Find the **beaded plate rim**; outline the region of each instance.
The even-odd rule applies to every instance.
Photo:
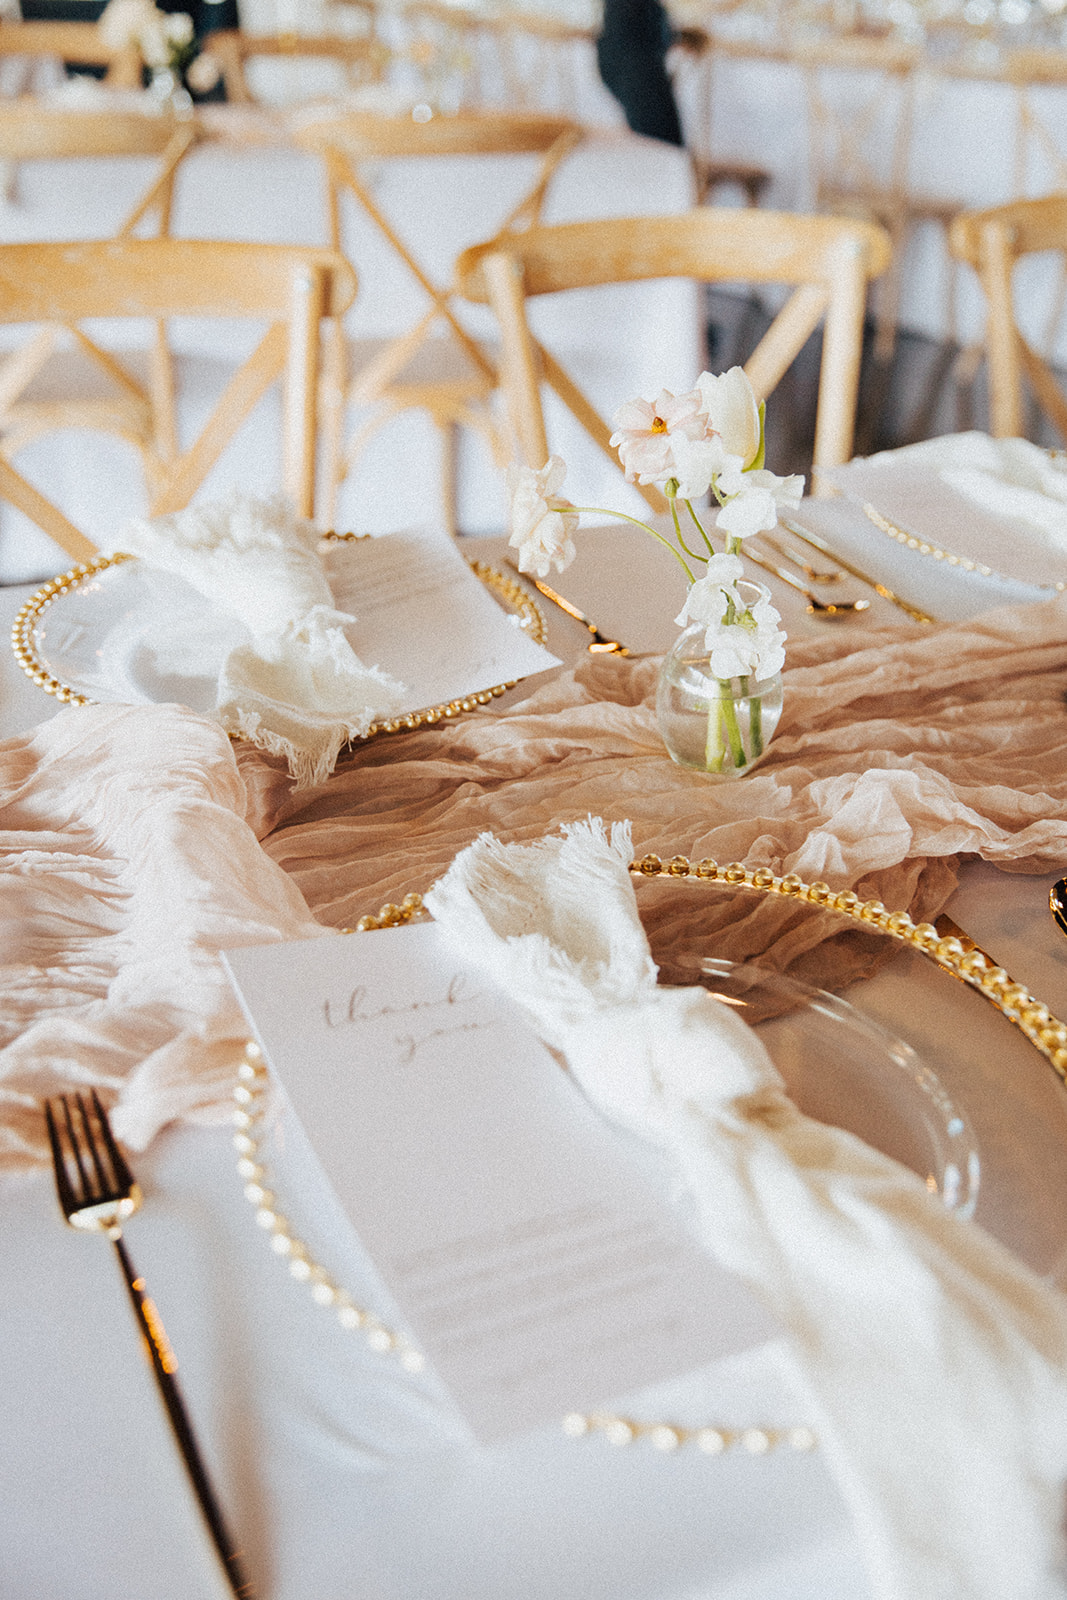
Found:
[[[932,923],[915,923],[908,912],[890,912],[880,901],[861,902],[854,890],[835,892],[824,882],[807,883],[796,874],[775,875],[769,868],[749,868],[739,861],[723,866],[708,857],[695,862],[680,854],[665,860],[648,852],[630,862],[630,874],[637,879],[669,879],[734,888],[791,899],[834,912],[919,951],[936,966],[977,991],[1026,1035],[1067,1086],[1067,1026],[966,937],[941,934]],[[420,1372],[426,1363],[421,1351],[354,1300],[314,1259],[277,1208],[269,1170],[262,1156],[258,1125],[265,1112],[266,1064],[258,1042],[247,1040],[233,1087],[236,1163],[246,1199],[254,1207],[257,1224],[269,1235],[271,1249],[288,1262],[291,1276],[307,1284],[314,1302],[335,1312],[343,1328],[362,1332],[371,1350],[396,1358],[407,1371]],[[688,1427],[667,1420],[643,1421],[611,1412],[569,1413],[561,1420],[564,1434],[575,1439],[598,1433],[616,1447],[644,1441],[657,1451],[670,1454],[688,1443],[710,1456],[736,1448],[755,1456],[783,1448],[806,1453],[817,1446],[817,1435],[806,1425],[728,1427],[717,1423]],[[427,915],[420,893],[411,892],[398,904],[388,903],[340,933],[368,932],[401,925]]]
[[[139,558],[124,552],[115,552],[75,566],[42,584],[20,607],[11,630],[11,647],[17,663],[35,685],[64,704],[75,706],[99,703],[49,672],[36,650],[35,626],[51,605],[102,572]],[[449,720],[484,706],[516,686],[520,680],[514,679],[459,698],[371,724],[366,734],[350,743],[359,745],[378,735],[403,732]],[[538,644],[544,646],[548,635],[544,612],[521,585],[485,562],[465,558],[472,572],[506,610],[519,619],[519,627]],[[364,536],[324,535],[324,540],[340,542]]]

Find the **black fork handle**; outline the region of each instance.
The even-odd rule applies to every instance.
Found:
[[[113,1240],[133,1307],[147,1347],[155,1377],[186,1468],[232,1592],[240,1600],[254,1600],[254,1588],[244,1569],[242,1555],[227,1527],[206,1470],[175,1375],[177,1364],[155,1305],[147,1293],[144,1281],[135,1270],[119,1233]]]

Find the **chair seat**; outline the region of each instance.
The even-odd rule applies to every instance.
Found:
[[[349,399],[357,404],[370,404],[380,401],[394,402],[402,396],[404,407],[424,407],[437,413],[442,407],[463,406],[473,401],[488,399],[495,385],[452,337],[444,335],[425,338],[397,375],[383,384],[377,382],[375,374],[396,341],[387,338],[346,341],[348,369],[353,375],[349,385]],[[497,350],[479,340],[494,369],[497,363]]]
[[[150,352],[138,349],[107,352],[142,393],[127,390],[114,380],[82,349],[54,350],[10,405],[0,409],[0,445],[8,456],[42,433],[62,428],[82,428],[113,433],[145,444],[153,438],[154,418],[150,397]]]

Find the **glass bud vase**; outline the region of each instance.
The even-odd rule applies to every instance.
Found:
[[[747,676],[722,681],[713,674],[704,641],[706,629],[702,623],[688,625],[663,660],[658,681],[656,709],[658,727],[670,757],[680,766],[721,779],[740,777],[751,770],[765,752],[780,719],[783,701],[781,673],[759,682]]]

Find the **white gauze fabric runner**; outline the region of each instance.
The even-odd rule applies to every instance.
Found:
[[[400,709],[404,687],[375,666],[362,663],[342,631],[355,618],[336,609],[316,547],[319,535],[313,525],[296,517],[284,497],[250,497],[234,492],[229,497],[151,520],[135,520],[123,531],[123,547],[156,568],[176,575],[243,624],[249,637],[229,651],[220,670],[216,713],[224,728],[287,760],[298,788],[320,783],[330,775],[343,744],[364,735],[373,722]]]
[[[711,1253],[759,1292],[787,1329],[800,1383],[813,1409],[822,1447],[851,1511],[877,1600],[1044,1600],[1067,1593],[1059,1567],[1067,1443],[1067,1304],[981,1229],[950,1215],[917,1177],[849,1135],[800,1115],[753,1029],[701,988],[659,989],[628,870],[630,827],[592,819],[531,845],[504,846],[488,834],[463,851],[425,900],[450,942],[524,1006],[545,1042],[562,1052],[586,1096],[609,1117],[657,1142],[670,1153],[693,1198],[701,1238]]]

